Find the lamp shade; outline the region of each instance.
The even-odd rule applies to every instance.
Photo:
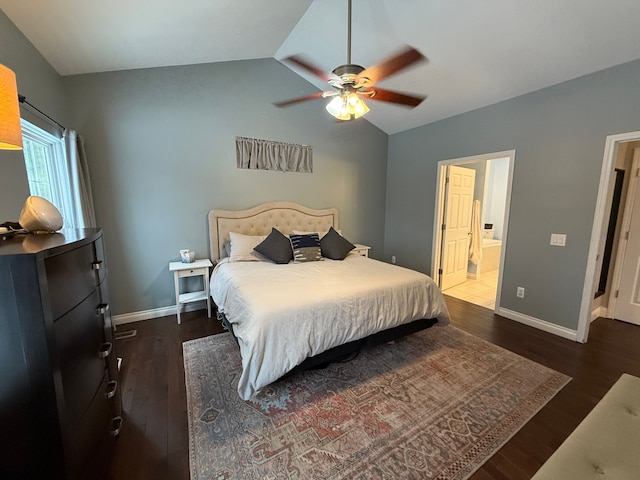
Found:
[[[15,150],[21,150],[23,146],[22,141],[22,136],[16,79],[14,72],[3,65],[0,65],[0,149]]]

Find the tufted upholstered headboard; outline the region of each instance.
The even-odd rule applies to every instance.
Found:
[[[288,236],[293,230],[322,232],[328,230],[332,225],[335,229],[339,229],[339,217],[337,208],[313,209],[291,202],[268,202],[246,210],[211,210],[208,215],[210,250],[211,260],[216,261],[226,256],[224,245],[230,238],[229,231],[249,235],[268,235],[273,227]]]

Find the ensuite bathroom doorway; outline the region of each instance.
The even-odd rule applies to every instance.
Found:
[[[434,234],[434,266],[432,275],[445,294],[494,310],[499,306],[499,288],[501,281],[504,249],[507,239],[508,213],[510,200],[512,174],[515,150],[485,155],[455,159],[439,162]],[[465,179],[475,177],[472,188],[461,191],[458,184]],[[457,233],[463,229],[466,233],[466,239],[461,243]],[[470,250],[473,230],[475,232],[476,242]],[[457,235],[449,235],[452,226]]]

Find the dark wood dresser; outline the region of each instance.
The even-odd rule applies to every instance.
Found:
[[[108,299],[102,232],[98,229],[81,229],[49,234],[20,234],[0,241],[0,479],[63,479],[67,480],[107,478],[112,450],[121,425],[121,405],[113,328]]]

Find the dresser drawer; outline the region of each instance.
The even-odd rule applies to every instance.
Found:
[[[106,309],[103,313],[103,321],[105,332],[105,336],[107,341],[111,341],[110,339],[113,334],[113,329],[114,327],[110,309]],[[108,305],[108,299],[109,297],[107,287],[107,282],[104,282],[97,287],[100,298],[100,303],[104,305]]]
[[[49,300],[53,320],[63,315],[77,305],[91,293],[97,285],[97,279],[95,271],[95,257],[94,244],[89,244],[64,254],[53,256],[45,259],[45,264],[48,288]]]
[[[94,249],[94,259],[92,265],[92,267],[95,273],[96,283],[98,285],[102,284],[107,275],[107,269],[105,259],[103,241],[102,236],[95,241],[93,245]]]
[[[110,309],[107,304],[101,304],[98,310],[102,312],[102,320],[104,332],[104,339],[103,348],[100,355],[104,358],[106,367],[111,378],[116,379],[118,375],[117,366],[117,361],[116,344],[113,329],[113,322]]]
[[[99,294],[95,291],[79,305],[54,323],[54,335],[57,346],[59,370],[61,375],[65,401],[66,417],[71,420],[83,416],[105,375],[105,364],[104,355],[101,351],[104,340],[104,331],[102,323],[102,315],[98,312],[99,302]]]
[[[111,387],[106,373],[98,390],[92,399],[89,407],[83,416],[76,422],[69,425],[68,435],[72,444],[72,461],[74,478],[86,477],[86,471],[95,471],[95,467],[92,462],[105,435],[114,436],[111,431],[115,414],[114,407],[114,401],[115,393]],[[93,478],[103,478],[95,472]]]
[[[83,480],[108,480],[111,478],[110,473],[110,465],[114,450],[117,437],[114,433],[114,429],[118,428],[118,423],[122,421],[114,418],[108,429],[104,431],[99,443],[91,457],[86,464],[85,471],[81,478]]]

